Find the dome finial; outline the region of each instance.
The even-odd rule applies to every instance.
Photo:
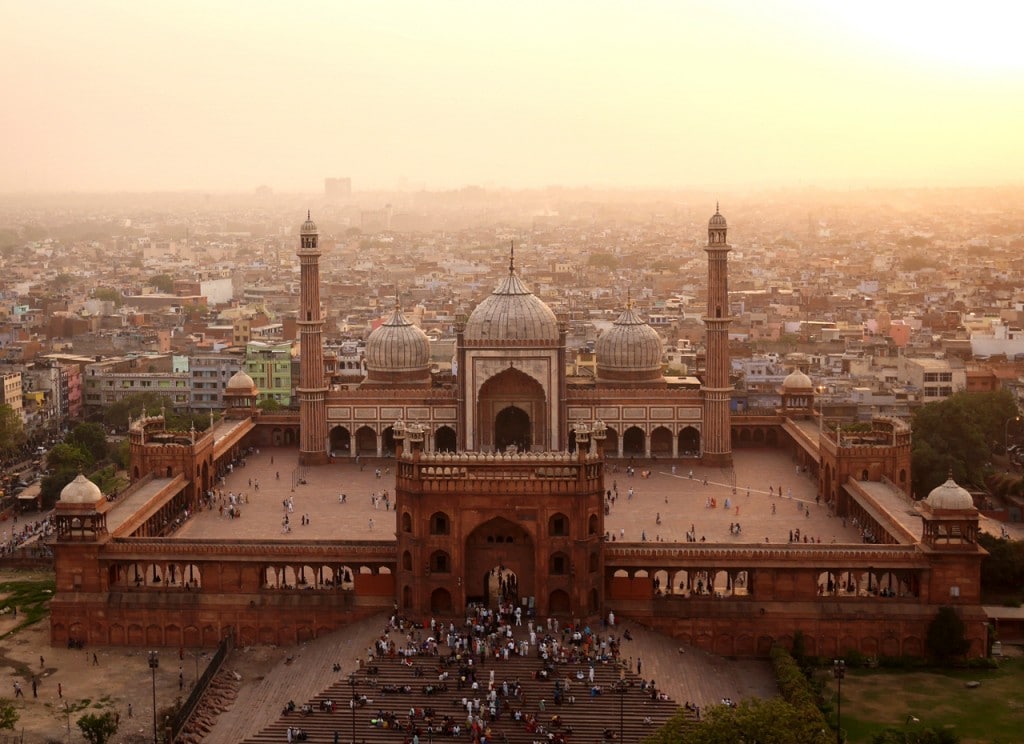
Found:
[[[627,303],[626,305],[627,309],[632,310],[633,308],[633,301],[631,295],[631,288],[627,288]]]
[[[716,214],[719,214],[720,212],[719,206],[719,202],[720,201],[716,200]]]
[[[309,209],[307,209],[307,220],[311,220],[311,210]]]
[[[514,273],[514,240],[510,240],[510,254],[509,273],[512,274]]]

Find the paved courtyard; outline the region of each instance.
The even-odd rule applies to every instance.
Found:
[[[605,485],[619,494],[606,520],[606,531],[617,541],[684,541],[692,527],[696,541],[731,544],[788,542],[791,529],[823,543],[860,543],[858,530],[829,515],[827,507],[816,502],[816,483],[777,450],[736,450],[733,469],[708,468],[683,460],[674,463],[662,460],[637,462],[634,476],[627,475],[625,463],[610,462]],[[178,537],[300,540],[321,539],[395,539],[395,513],[387,509],[381,497],[385,492],[394,501],[394,476],[389,461],[343,462],[317,467],[300,467],[296,450],[270,448],[253,455],[226,477],[223,493],[245,494],[238,518],[222,517],[218,508],[195,515],[176,533]],[[287,515],[289,531],[281,524]],[[740,533],[729,529],[739,523]]]

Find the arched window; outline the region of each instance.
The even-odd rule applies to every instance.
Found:
[[[597,552],[592,552],[589,557],[589,572],[594,573],[598,571],[599,565],[599,558]]]
[[[402,557],[402,566],[403,570],[412,571],[412,557],[410,551],[404,551]]]
[[[569,536],[569,519],[563,514],[559,513],[552,516],[549,521],[548,532],[550,536]]]
[[[431,555],[429,564],[431,572],[436,573],[450,573],[451,569],[451,562],[449,554],[444,551],[436,551]]]
[[[570,562],[568,556],[563,553],[556,553],[551,556],[549,564],[549,573],[552,575],[565,575],[569,573]]]
[[[589,518],[588,523],[588,535],[594,535],[598,533],[598,517],[596,514],[592,514]]]
[[[450,534],[450,520],[448,515],[443,512],[435,512],[430,519],[430,535],[445,535]]]
[[[411,515],[407,512],[402,513],[402,531],[408,533],[412,531],[412,522]]]

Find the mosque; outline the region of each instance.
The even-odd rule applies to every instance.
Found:
[[[784,381],[778,410],[730,412],[727,222],[717,209],[707,227],[706,365],[699,389],[674,388],[663,378],[661,337],[629,305],[596,343],[596,377],[586,384],[567,383],[566,326],[521,280],[511,254],[507,274],[467,317],[458,319],[452,380],[440,386],[431,376],[429,339],[397,308],[366,340],[366,379],[356,387],[334,384],[337,361],[323,351],[317,226],[308,217],[300,229],[300,365],[297,412],[264,413],[256,408],[257,389],[243,371],[229,381],[224,417],[206,432],[168,432],[163,416],[144,417],[130,425],[132,486],[113,503],[82,477],[67,486],[57,506],[57,593],[52,603],[51,642],[209,647],[231,632],[240,642],[295,643],[330,632],[361,616],[395,605],[411,615],[457,613],[470,602],[516,601],[539,616],[598,617],[609,608],[715,653],[755,657],[800,631],[811,654],[923,655],[925,628],[940,606],[954,605],[964,619],[973,656],[985,653],[985,617],[981,608],[978,515],[970,495],[950,480],[919,503],[910,497],[910,430],[899,420],[879,418],[852,431],[813,428],[814,392],[809,378],[796,370]],[[862,525],[873,541],[861,544],[653,543],[608,542],[606,465],[634,453],[731,471],[734,445],[773,449],[817,477],[819,496],[835,514]],[[176,525],[198,508],[227,467],[250,448],[296,443],[303,468],[329,468],[341,458],[384,457],[394,466],[395,540],[195,540],[175,537]]]

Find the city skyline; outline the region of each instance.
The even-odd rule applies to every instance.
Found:
[[[0,2],[6,22],[0,32],[0,63],[7,72],[7,94],[0,118],[0,192],[203,190],[245,192],[264,184],[278,191],[319,192],[325,176],[350,176],[354,189],[455,188],[469,184],[534,189],[552,185],[655,189],[797,186],[968,186],[1019,183],[1024,150],[1017,133],[1024,128],[1024,53],[1012,37],[1024,10],[989,2],[929,6],[926,17],[912,4],[822,4],[791,0],[764,4],[717,3],[481,3],[286,4],[225,2],[214,5]]]

